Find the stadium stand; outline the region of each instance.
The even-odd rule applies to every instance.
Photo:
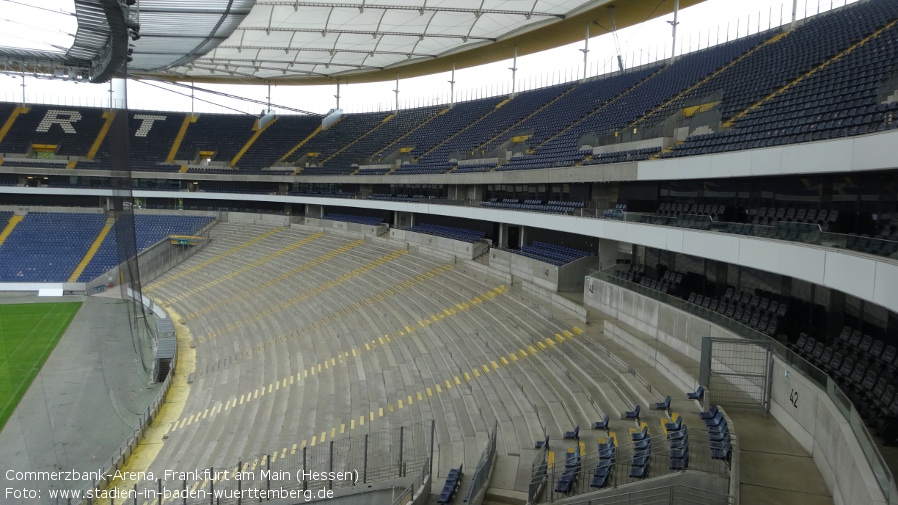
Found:
[[[369,134],[359,138],[344,147],[328,159],[324,160],[325,165],[354,171],[356,167],[369,161],[376,164],[381,159],[372,159],[377,153],[381,153],[386,147],[404,137],[417,126],[427,122],[442,111],[444,107],[424,107],[414,109],[402,110],[390,116]]]
[[[841,12],[818,16],[787,33],[774,29],[687,54],[670,65],[655,64],[613,75],[504,96],[457,103],[453,107],[431,106],[392,112],[348,114],[325,132],[318,129],[319,118],[308,116],[280,116],[253,141],[255,116],[204,114],[188,127],[175,159],[192,162],[200,151],[215,151],[214,164],[227,166],[240,154],[236,169],[256,171],[284,163],[277,171],[288,174],[293,163],[306,175],[466,173],[614,163],[730,151],[864,134],[894,127],[898,102],[878,102],[879,84],[893,73],[898,57],[891,49],[898,42],[897,7],[891,2],[871,1],[849,7],[854,23],[843,23]],[[0,152],[26,154],[34,142],[57,146],[55,156],[64,162],[68,156],[84,157],[104,123],[102,109],[37,106],[17,118],[15,126],[0,144]],[[624,141],[623,130],[650,131],[699,107],[719,111],[723,124],[690,130],[688,138],[668,149],[642,148],[592,155],[592,145],[581,150],[580,139],[589,134]],[[139,170],[174,171],[179,167],[162,164],[184,119],[184,113],[132,112],[134,167]],[[359,170],[360,165],[383,162],[402,147],[408,151],[398,168]],[[497,149],[515,146],[514,157],[497,156]],[[105,165],[109,159],[102,145],[95,160]],[[4,104],[1,112],[8,117],[16,105]],[[776,72],[758,71],[776,67]]]
[[[846,325],[835,338],[829,338],[824,335],[810,336],[803,332],[789,344],[790,348],[834,378],[844,393],[858,408],[863,415],[865,423],[872,428],[877,435],[886,439],[887,444],[898,443],[898,410],[896,410],[895,381],[898,376],[898,364],[896,346]]]
[[[0,152],[27,154],[35,143],[56,146],[52,151],[59,158],[71,156],[86,156],[90,148],[104,124],[103,109],[95,108],[75,108],[40,105],[29,105],[27,113],[18,115],[15,128],[11,128],[0,142]],[[15,107],[8,103],[5,108],[8,117]]]
[[[466,173],[614,163],[722,152],[864,134],[892,128],[896,103],[879,103],[877,86],[896,67],[896,5],[872,0],[850,7],[849,14],[817,16],[785,36],[773,30],[684,56],[671,65],[653,65],[597,79],[503,97],[398,112],[349,115],[327,131],[317,131],[318,118],[280,118],[248,145],[253,133],[244,115],[239,127],[224,124],[225,115],[192,124],[178,155],[187,159],[206,148],[216,151],[215,162],[240,158],[237,170],[258,171],[285,160],[306,175],[361,175]],[[190,282],[154,286],[151,291],[172,301],[195,328],[213,327],[218,317],[239,328],[230,335],[197,335],[203,349],[197,370],[198,398],[190,398],[192,410],[231,399],[202,386],[233,376],[217,359],[243,346],[263,348],[270,329],[300,327],[309,323],[294,313],[274,316],[263,330],[239,319],[268,311],[288,293],[337,314],[366,295],[377,296],[403,275],[423,275],[425,260],[389,263],[403,253],[374,247],[341,256],[341,252],[358,246],[340,237],[313,238],[300,231],[231,226],[220,244],[212,245],[203,262],[255,240],[264,244],[196,274],[184,273]],[[847,326],[835,340],[801,326],[797,300],[759,289],[743,291],[683,269],[661,271],[641,263],[613,275],[724,316],[754,330],[791,341],[794,350],[835,378],[874,430],[888,441],[896,441],[898,402],[895,389],[896,344],[885,335],[870,335]],[[665,195],[653,215],[640,216],[642,223],[819,244],[822,233],[859,233],[843,239],[845,249],[894,258],[898,231],[889,214],[877,218],[875,235],[849,222],[846,211],[831,204],[779,203],[766,207],[745,208]],[[667,443],[655,441],[640,421],[640,409],[629,389],[600,410],[620,413],[640,425],[624,448],[616,447],[616,438],[598,442],[598,454],[588,455],[575,448],[567,453],[559,480],[547,489],[572,495],[588,456],[599,456],[588,486],[602,489],[615,475],[615,455],[623,461],[620,478],[641,479],[666,470],[686,470],[691,459],[685,420],[676,414],[662,421]],[[398,390],[413,417],[423,412],[410,400],[424,378],[450,376],[463,368],[449,361],[483,353],[476,335],[483,334],[514,350],[527,340],[484,315],[483,322],[473,317],[434,345],[454,346],[456,354],[412,353],[406,357],[421,367],[421,378],[387,374],[366,362],[353,372],[335,369],[323,388],[342,388],[375,376],[379,398]],[[694,133],[668,151],[655,147],[596,154],[581,145],[584,135],[607,138],[628,129],[646,130],[662,125],[696,103],[709,104],[727,124],[721,132]],[[180,167],[159,165],[173,142],[183,115],[155,121],[149,137],[132,145],[137,168],[163,172]],[[469,282],[484,290],[491,288],[460,273],[453,281],[417,291],[396,305],[398,316],[441,313],[431,296],[451,309],[451,295],[467,292]],[[541,390],[549,402],[564,397],[572,382],[602,399],[588,376],[583,380],[575,369],[594,360],[571,353],[557,353],[570,369],[548,360]],[[702,456],[729,462],[733,449],[727,419],[715,406],[702,416],[711,448],[692,451],[693,463]],[[353,278],[344,291],[309,290],[308,282],[322,282],[324,276],[293,279],[276,277],[291,268],[337,258],[326,266]],[[584,206],[567,200],[496,197],[479,205],[486,208],[569,214]],[[341,355],[347,332],[326,327],[318,350],[299,331],[288,345],[310,350],[309,360]],[[590,253],[540,242],[512,251],[560,266]],[[554,439],[570,444],[565,430],[596,417],[574,400],[570,417],[546,421]],[[525,421],[516,439],[531,441],[547,432],[522,402],[502,407]],[[485,232],[421,223],[410,230],[470,242],[487,238]],[[406,202],[425,199],[425,189],[379,186],[367,199]],[[201,190],[228,193],[273,193],[272,186],[202,180]],[[258,439],[223,441],[216,455],[262,453],[272,442]],[[354,397],[346,405],[332,406],[323,394],[308,403],[349,419],[363,404]],[[405,164],[396,169],[359,167],[365,160],[383,161],[401,148],[410,148]],[[511,370],[490,375],[499,387],[531,399]],[[276,352],[264,355],[265,374],[297,369]],[[538,316],[502,309],[504,319],[525,318],[528,326],[560,332]],[[462,404],[451,411],[481,437],[477,412]],[[101,272],[110,249],[105,242],[81,277]],[[24,134],[0,145],[0,150],[24,155],[29,147]],[[328,212],[323,218],[380,225],[382,219]],[[349,198],[356,192],[294,190],[289,195]],[[215,286],[186,304],[177,303],[220,280],[241,276],[246,265],[254,266],[245,278]],[[519,155],[504,163],[486,156],[517,142]],[[47,142],[70,146],[64,126],[51,125]],[[370,329],[344,317],[340,323],[366,340]],[[447,477],[440,503],[451,502],[461,476],[454,483]],[[622,220],[630,202],[618,204],[602,217]],[[442,439],[460,438],[452,421],[439,425]],[[62,168],[66,161],[28,161],[30,168]],[[379,334],[394,331],[389,321],[371,319]],[[270,299],[252,293],[282,281]],[[296,432],[271,436],[276,442],[295,443]],[[0,280],[8,265],[4,243],[0,247]],[[265,405],[278,423],[291,417]],[[17,122],[13,132],[27,132],[35,123]],[[90,130],[103,123],[94,116],[83,124]],[[213,172],[226,167],[191,168],[191,172]],[[173,442],[162,457],[177,458]],[[172,435],[175,442],[188,439],[180,429]],[[608,430],[608,416],[592,427]],[[654,406],[671,409],[670,396]],[[82,181],[68,186],[104,187]],[[305,138],[306,142],[285,158],[285,154]],[[106,163],[102,148],[95,163]],[[352,350],[366,342],[349,340]],[[658,458],[668,444],[668,460]],[[14,105],[0,104],[5,115]],[[319,433],[298,423],[311,436]],[[226,147],[207,147],[224,140]],[[537,374],[531,367],[521,377]],[[51,187],[66,182],[50,179]],[[226,127],[233,135],[219,135]]]
[[[180,216],[148,215],[136,214],[134,218],[134,231],[136,239],[136,248],[139,253],[171,235],[192,235],[198,232],[213,221],[212,217],[202,216]],[[120,263],[116,239],[120,222],[115,222],[113,227],[103,240],[93,257],[78,278],[76,282],[89,282]]]
[[[381,124],[388,118],[390,113],[378,113],[354,114],[344,116],[339,122],[327,129],[316,134],[300,149],[287,159],[288,162],[296,163],[305,175],[349,175],[354,169],[347,165],[329,164],[325,161]],[[304,167],[306,161],[313,162],[319,166]],[[308,155],[310,153],[317,153],[314,157]]]
[[[728,82],[720,84],[721,88],[745,95],[735,83],[749,75],[760,78],[753,98],[725,101],[723,117],[734,124],[731,130],[694,136],[664,156],[680,156],[719,152],[849,136],[892,128],[891,116],[898,108],[898,103],[877,103],[877,85],[894,69],[898,56],[888,49],[894,47],[898,33],[895,24],[898,8],[894,2],[874,2],[862,2],[851,10],[852,23],[847,23],[838,15],[823,16],[798,28],[755,58],[747,58],[745,68]],[[759,72],[760,68],[768,68],[775,59],[780,72]]]
[[[235,165],[242,170],[259,170],[274,166],[296,144],[314,133],[320,125],[320,119],[316,116],[292,115],[277,116],[275,121],[267,126],[255,142],[251,144]],[[280,172],[293,173],[293,167],[287,167]],[[272,173],[267,169],[265,173]]]

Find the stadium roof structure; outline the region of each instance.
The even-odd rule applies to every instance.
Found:
[[[612,32],[612,26],[622,28],[673,12],[676,0],[206,0],[202,2],[184,2],[180,0],[76,0],[78,35],[96,34],[89,48],[79,44],[77,55],[71,49],[61,61],[59,55],[46,55],[45,66],[83,65],[86,57],[100,59],[111,35],[122,28],[110,29],[110,23],[120,24],[110,12],[117,3],[125,17],[124,36],[131,35],[128,73],[141,77],[204,83],[285,84],[313,84],[375,82],[423,75],[510,59],[516,54],[525,55],[584,39],[587,25],[592,37]],[[28,54],[26,59],[13,51],[0,50],[0,58],[15,60],[26,71],[33,69],[42,55]],[[679,0],[680,9],[704,0]],[[95,62],[93,75],[99,75]],[[139,25],[137,38],[133,29]]]

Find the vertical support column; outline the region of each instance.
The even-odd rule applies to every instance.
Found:
[[[270,457],[266,457],[266,468],[268,472],[268,476],[266,478],[266,492],[270,494],[270,477],[271,465],[271,461]],[[260,498],[260,503],[262,500],[260,496]]]
[[[583,79],[585,80],[587,77],[587,56],[589,51],[588,46],[588,42],[590,34],[590,27],[587,22],[585,29],[584,48],[579,50],[583,53]]]
[[[671,64],[675,58],[676,50],[676,36],[678,21],[679,0],[675,0],[674,5],[674,16],[673,21],[668,22],[672,25],[672,43]]]
[[[302,459],[303,463],[302,465],[303,473],[302,471],[303,476],[302,481],[302,490],[307,491],[306,468],[307,470],[307,447],[304,446],[302,450]]]
[[[336,93],[334,96],[336,100],[336,109],[340,109],[340,84],[339,79],[336,84]]]
[[[515,91],[515,84],[516,74],[517,66],[516,68],[517,52],[517,46],[514,46],[513,53],[513,62],[512,67],[508,67],[512,72],[512,83],[511,92],[514,93]]]
[[[520,234],[518,247],[520,248],[524,246],[526,243],[528,232],[529,228],[525,226],[521,226],[520,229]]]
[[[396,88],[393,90],[395,94],[395,113],[398,113],[399,109],[399,79],[397,76],[396,81]]]
[[[500,223],[499,228],[499,247],[508,247],[508,225],[505,223]]]
[[[797,14],[798,0],[793,0],[792,16],[790,30],[794,28],[795,23],[797,19]]]
[[[402,465],[403,467],[403,455],[404,433],[404,427],[400,425],[399,442],[398,469],[399,471],[398,477],[403,477]]]
[[[126,108],[127,93],[126,92],[126,79],[112,79],[110,82],[110,100],[109,109],[121,109]]]
[[[454,86],[455,82],[455,74],[456,66],[454,61],[452,65],[451,78],[449,82],[450,84],[450,105],[454,106],[455,102]]]
[[[434,442],[435,434],[435,420],[432,419],[431,422],[430,445],[430,456],[429,460],[430,464],[430,475],[433,476],[433,462],[434,448],[435,440]]]
[[[362,481],[363,483],[367,483],[367,471],[368,455],[368,451],[369,435],[366,433],[364,436],[364,445],[363,458]]]
[[[710,389],[711,363],[712,343],[709,337],[702,337],[701,343],[700,356],[699,384],[705,385],[706,389]]]
[[[238,493],[237,501],[237,505],[242,505],[242,480],[238,479],[237,482],[237,495]],[[242,471],[242,462],[238,461],[237,467],[237,471],[240,472]],[[267,458],[269,457],[266,453],[265,457]]]
[[[329,446],[329,458],[328,471],[333,473],[334,466],[333,468],[334,458],[334,441],[330,439]],[[333,487],[333,480],[328,478],[328,488],[330,491]]]

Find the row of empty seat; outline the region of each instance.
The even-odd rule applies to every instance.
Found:
[[[558,266],[560,266],[582,258],[595,255],[596,254],[578,249],[539,241],[535,241],[530,245],[523,246],[519,249],[511,249],[510,251],[517,254],[525,256]]]
[[[570,214],[583,207],[583,202],[561,201],[551,201],[545,202],[540,199],[526,199],[522,201],[517,198],[506,198],[500,199],[494,198],[487,201],[480,202],[482,207],[507,209],[560,214]]]
[[[410,231],[432,235],[471,243],[479,241],[485,237],[485,232],[476,230],[440,225],[422,223],[412,227]]]
[[[133,222],[128,215],[116,221],[77,280],[79,282],[88,282],[98,277],[105,272],[122,262],[121,253],[129,251],[130,247],[119,250],[118,243],[120,237],[129,240],[133,237],[135,241],[135,249],[138,254],[161,240],[173,235],[193,235],[213,222],[213,218],[208,216],[176,216],[139,214],[133,216]]]
[[[323,216],[323,219],[354,223],[375,226],[377,226],[383,223],[383,219],[378,217],[366,216],[351,215],[339,213],[328,213]]]
[[[107,222],[107,215],[98,213],[83,214],[73,213],[28,212],[0,246],[0,282],[65,282],[85,256]],[[170,234],[189,234],[197,231],[211,222],[212,218],[204,216],[179,216],[139,215],[134,217],[134,226],[129,229],[121,229],[118,223],[114,224],[77,281],[82,282],[91,280],[119,263],[119,252],[116,243],[116,236],[134,237],[136,250],[141,251]],[[5,227],[8,217],[0,221]]]
[[[886,443],[898,443],[898,396],[896,392],[896,380],[898,376],[898,350],[895,345],[862,333],[846,325],[834,340],[824,339],[818,340],[803,333],[790,346],[793,350],[832,377],[863,416],[866,423],[872,427],[878,435],[886,438]]]

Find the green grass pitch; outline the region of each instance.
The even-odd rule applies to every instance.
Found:
[[[81,306],[80,302],[60,303],[0,304],[0,430],[3,427],[75,315]]]

